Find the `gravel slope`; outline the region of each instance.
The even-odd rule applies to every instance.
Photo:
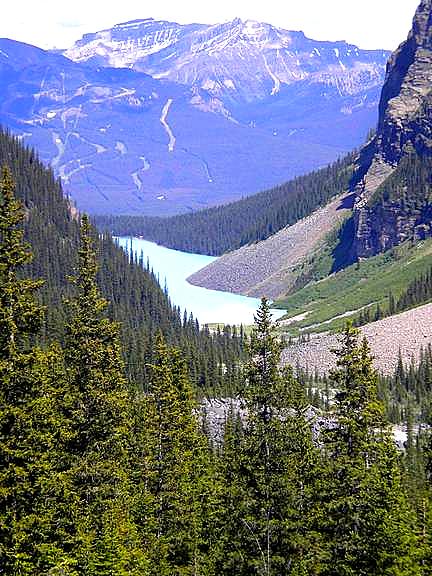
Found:
[[[270,299],[274,299],[285,294],[295,280],[294,268],[298,265],[318,247],[328,233],[350,212],[348,196],[344,195],[339,197],[332,202],[295,224],[282,230],[264,241],[249,245],[224,255],[189,277],[188,281],[192,284],[215,290],[231,292],[257,297],[265,296]]]
[[[373,354],[375,358],[375,367],[386,374],[392,373],[398,360],[399,350],[405,363],[409,363],[412,358],[418,359],[420,350],[432,344],[432,304],[425,305],[367,325],[361,328],[361,332],[367,337]],[[330,350],[338,346],[338,340],[336,335],[320,334],[311,337],[311,341],[303,344],[297,344],[287,347],[283,352],[282,359],[283,363],[288,363],[312,370],[316,369],[321,373],[325,373],[335,365],[335,357]]]

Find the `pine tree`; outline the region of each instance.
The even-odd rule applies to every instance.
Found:
[[[218,534],[217,541],[216,559],[217,573],[222,574],[243,575],[248,573],[248,566],[245,554],[246,548],[243,540],[245,527],[244,520],[247,516],[247,508],[246,487],[243,468],[244,462],[244,426],[239,412],[240,406],[231,405],[226,416],[223,434],[222,443],[218,452],[218,480],[219,496],[217,504],[217,512],[215,516],[215,528]]]
[[[337,368],[331,375],[334,385],[338,390],[334,414],[335,424],[324,435],[329,462],[328,497],[324,520],[328,519],[322,529],[330,535],[330,560],[324,573],[331,575],[413,575],[419,573],[415,547],[416,542],[414,515],[408,505],[402,482],[398,458],[394,442],[384,417],[384,409],[377,397],[377,375],[372,365],[372,360],[366,339],[359,343],[359,331],[348,324],[342,338],[340,349],[336,350]]]
[[[263,298],[256,316],[249,349],[250,359],[246,371],[245,395],[247,411],[247,420],[244,437],[242,470],[243,496],[241,526],[243,554],[246,563],[245,574],[253,571],[265,575],[308,573],[318,569],[319,544],[311,545],[313,537],[309,513],[313,507],[313,487],[318,475],[318,455],[312,441],[311,423],[307,419],[307,403],[303,388],[294,377],[291,368],[279,369],[281,345],[272,323],[268,302]]]
[[[30,575],[43,572],[52,566],[51,559],[54,555],[57,561],[71,566],[58,545],[62,538],[62,518],[58,523],[57,510],[52,504],[52,491],[62,456],[58,449],[58,437],[67,432],[58,410],[59,391],[65,381],[61,353],[56,345],[44,352],[31,345],[40,328],[44,311],[35,298],[35,292],[43,283],[22,277],[22,267],[31,263],[32,256],[28,245],[23,242],[24,231],[21,227],[24,219],[24,208],[14,197],[14,184],[8,170],[4,168],[0,188],[0,438],[0,573]]]
[[[8,574],[17,573],[30,574],[32,569],[32,556],[31,531],[33,520],[33,499],[36,489],[33,478],[38,463],[31,461],[35,454],[29,441],[32,423],[32,416],[28,408],[37,399],[39,390],[34,385],[31,374],[34,355],[29,342],[39,329],[43,312],[33,296],[42,283],[19,277],[20,269],[32,259],[29,248],[23,241],[23,231],[21,227],[24,217],[23,206],[14,198],[14,185],[9,169],[3,168],[0,186],[0,395],[0,572]]]
[[[79,252],[77,274],[72,280],[76,288],[75,298],[70,303],[72,318],[68,326],[65,354],[70,389],[67,401],[72,431],[65,445],[65,451],[70,459],[70,468],[67,474],[71,495],[71,512],[75,517],[74,552],[79,570],[88,576],[110,574],[142,574],[147,567],[147,561],[142,550],[132,513],[132,489],[130,483],[131,436],[130,413],[130,401],[119,339],[119,326],[106,317],[107,301],[102,298],[96,283],[97,264],[88,218],[83,216],[81,224],[81,242]]]

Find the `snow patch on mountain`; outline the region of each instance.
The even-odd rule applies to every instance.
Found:
[[[170,108],[173,102],[171,98],[167,100],[167,101],[163,108],[161,116],[160,121],[167,133],[169,138],[168,148],[169,152],[173,152],[175,147],[176,139],[171,129],[166,120]]]
[[[158,79],[166,79],[207,91],[213,96],[244,101],[262,100],[270,95],[274,96],[280,92],[283,86],[306,80],[311,83],[323,83],[337,88],[341,95],[354,95],[366,89],[382,84],[389,52],[381,50],[361,50],[344,42],[322,42],[309,39],[302,32],[285,30],[266,23],[236,18],[229,22],[211,25],[197,24],[182,25],[172,22],[149,19],[116,25],[111,29],[86,35],[63,54],[75,61],[89,61],[99,65],[131,68],[148,74]]]

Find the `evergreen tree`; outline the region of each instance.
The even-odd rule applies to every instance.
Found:
[[[227,413],[221,445],[218,452],[218,480],[219,496],[217,504],[217,512],[215,516],[215,527],[218,535],[217,540],[218,546],[216,552],[216,573],[223,574],[242,575],[248,573],[248,567],[245,555],[247,548],[243,540],[245,525],[244,519],[247,515],[247,504],[244,474],[244,432],[242,420],[234,405],[231,405]]]
[[[313,532],[311,520],[314,496],[313,486],[318,476],[318,454],[312,443],[311,423],[307,421],[306,412],[308,407],[303,388],[294,377],[291,369],[280,370],[281,345],[272,323],[268,302],[263,298],[255,319],[255,323],[250,342],[250,359],[246,371],[245,395],[247,411],[247,421],[242,452],[243,495],[241,529],[245,574],[252,572],[265,575],[288,574],[301,574],[318,570],[319,560],[319,546],[316,541],[312,547]]]
[[[145,397],[141,397],[142,409],[137,413],[136,426],[136,437],[141,448],[137,447],[139,458],[136,471],[139,475],[136,481],[140,488],[140,494],[137,500],[139,517],[150,559],[150,574],[156,576],[167,576],[188,574],[201,575],[211,574],[206,553],[205,523],[207,515],[211,515],[212,484],[210,480],[210,463],[207,443],[200,430],[192,388],[188,378],[185,361],[178,350],[168,348],[160,336],[156,344],[157,359],[150,368],[149,390]]]
[[[20,277],[20,269],[32,259],[29,248],[23,241],[23,231],[21,227],[24,217],[23,206],[15,199],[13,181],[9,170],[4,167],[0,184],[0,398],[0,572],[7,574],[32,574],[33,556],[32,529],[34,522],[34,498],[37,493],[35,478],[39,476],[40,468],[36,457],[40,453],[35,443],[37,433],[33,428],[35,418],[31,408],[38,400],[40,390],[34,380],[32,370],[36,355],[29,342],[39,329],[43,314],[42,308],[36,303],[34,293],[42,283]]]
[[[377,396],[377,375],[372,366],[372,360],[366,339],[359,343],[359,331],[348,324],[341,341],[341,348],[335,351],[337,358],[337,368],[331,375],[334,385],[339,391],[336,398],[334,427],[325,432],[326,448],[330,464],[325,517],[327,521],[322,529],[330,535],[330,560],[324,573],[331,575],[413,575],[419,573],[415,547],[416,545],[414,515],[408,506],[402,483],[397,452],[389,430],[384,418],[384,409]]]
[[[22,267],[28,265],[32,257],[29,247],[23,241],[24,232],[21,227],[24,217],[23,207],[14,197],[14,185],[9,171],[4,168],[0,188],[0,395],[0,573],[8,575],[31,575],[42,573],[53,566],[52,560],[69,567],[72,576],[72,566],[62,549],[64,520],[59,509],[53,503],[53,495],[58,489],[58,474],[62,464],[62,455],[58,439],[69,431],[57,408],[64,391],[65,377],[61,351],[56,345],[45,351],[35,348],[32,343],[40,328],[44,311],[35,299],[35,291],[41,286],[41,282],[21,277]]]
[[[71,495],[71,512],[75,517],[74,551],[79,571],[87,576],[110,574],[142,574],[147,567],[147,561],[141,547],[132,513],[132,489],[130,485],[130,451],[131,443],[130,400],[121,352],[118,325],[107,318],[105,314],[108,303],[101,296],[96,282],[97,264],[88,218],[83,216],[81,224],[81,240],[77,273],[72,280],[76,288],[75,298],[70,302],[72,318],[68,326],[65,354],[70,389],[66,407],[70,416],[71,433],[65,444],[65,450],[70,459],[70,468],[67,473]]]

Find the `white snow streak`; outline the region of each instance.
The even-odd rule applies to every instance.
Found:
[[[117,141],[115,147],[115,148],[121,155],[125,155],[127,152],[127,148],[123,141]]]
[[[169,152],[173,152],[175,147],[176,139],[170,127],[166,121],[167,116],[170,108],[173,102],[173,101],[170,97],[163,108],[162,113],[160,119],[161,124],[163,125],[169,137],[168,148]]]
[[[281,84],[279,79],[273,72],[270,68],[270,67],[265,56],[263,54],[263,58],[266,69],[272,79],[274,83],[274,86],[271,92],[272,96],[276,94],[280,91],[280,84]]]
[[[140,158],[143,162],[144,165],[143,166],[142,170],[145,171],[149,170],[150,168],[150,164],[148,160],[143,156],[140,156]]]
[[[140,177],[140,172],[142,171],[146,171],[150,169],[150,164],[147,159],[143,156],[140,156],[140,158],[143,162],[143,167],[140,169],[132,173],[131,176],[138,191],[141,191],[143,185],[142,181]]]
[[[139,177],[139,171],[132,173],[132,178],[138,191],[140,191],[142,187],[142,183],[140,178]]]
[[[55,132],[52,132],[51,134],[53,142],[57,148],[57,154],[53,159],[51,162],[52,167],[57,167],[64,153],[65,149],[65,145],[62,141],[59,134]]]

